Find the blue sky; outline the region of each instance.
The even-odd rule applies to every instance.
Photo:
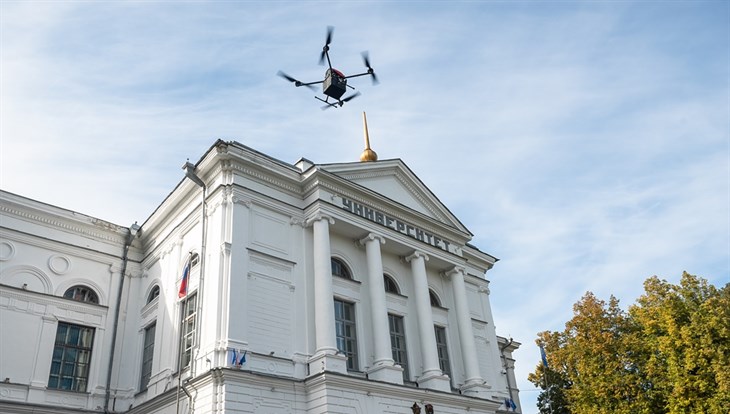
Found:
[[[540,360],[533,338],[541,330],[560,330],[572,314],[572,306],[588,289],[604,299],[614,293],[626,308],[643,291],[642,282],[653,274],[676,283],[684,269],[720,285],[730,282],[730,3],[725,1],[441,2],[434,1],[368,2],[77,2],[1,1],[0,6],[0,188],[123,225],[144,221],[182,177],[181,166],[188,157],[194,162],[217,139],[236,140],[288,163],[304,157],[318,163],[355,161],[363,149],[361,111],[368,113],[371,143],[382,159],[401,158],[474,234],[473,244],[502,259],[488,275],[498,332],[524,343],[516,356],[524,413],[533,413],[536,393],[525,378]],[[324,70],[316,63],[328,25],[335,26],[332,56],[335,67],[349,74],[362,69],[360,52],[367,49],[381,84],[374,87],[365,79],[353,82],[363,94],[340,109],[322,111],[310,90],[294,88],[276,75],[278,69],[303,80],[319,78]]]

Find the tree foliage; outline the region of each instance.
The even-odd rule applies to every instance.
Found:
[[[619,301],[613,296],[605,302],[589,292],[573,306],[574,315],[561,332],[546,331],[539,334],[536,342],[544,347],[548,356],[549,368],[540,363],[528,379],[543,390],[537,402],[540,412],[546,414],[618,413],[725,414],[730,413],[730,283],[719,289],[702,279],[685,272],[677,286],[655,277],[649,278],[644,283],[645,293],[625,312],[619,306]]]

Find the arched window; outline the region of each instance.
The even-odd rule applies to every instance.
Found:
[[[429,294],[431,306],[436,307],[441,307],[441,303],[438,297],[433,291],[434,290],[429,289]]]
[[[348,279],[353,279],[351,274],[344,262],[339,259],[335,258],[331,258],[332,275]]]
[[[148,305],[150,303],[160,295],[160,289],[159,285],[155,285],[150,292],[148,296],[147,301]]]
[[[70,288],[65,292],[63,296],[70,299],[81,302],[97,304],[99,303],[98,296],[91,288],[81,285],[77,285]]]
[[[384,286],[385,292],[397,294],[400,294],[398,287],[398,286],[395,281],[392,277],[386,274],[383,275],[384,279]]]

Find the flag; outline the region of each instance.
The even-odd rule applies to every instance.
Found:
[[[509,399],[509,402],[511,407],[513,411],[515,411],[517,407],[515,403],[512,399]]]
[[[187,294],[188,282],[191,264],[192,255],[190,255],[184,268],[179,290],[179,298],[184,298]]]
[[[230,366],[240,367],[246,363],[246,358],[247,352],[246,350],[242,351],[234,348],[227,348],[231,355],[230,360]]]
[[[540,351],[542,362],[545,368],[549,368],[548,362],[546,356],[546,354],[544,348],[542,344],[540,344]]]

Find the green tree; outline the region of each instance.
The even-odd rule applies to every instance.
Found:
[[[539,364],[528,379],[543,390],[537,402],[541,413],[591,413],[692,414],[696,413],[725,414],[730,413],[730,283],[720,290],[700,278],[684,273],[679,286],[651,277],[644,283],[645,292],[627,312],[620,309],[618,300],[613,296],[606,302],[589,292],[575,304],[573,318],[567,322],[563,331],[540,333],[536,342],[543,345],[548,355],[549,368]]]
[[[726,414],[730,412],[730,284],[719,290],[702,279],[684,272],[679,285],[673,285],[656,277],[649,278],[644,284],[645,293],[630,310],[631,317],[641,326],[646,358],[645,369],[652,382],[652,391],[656,394],[655,403],[662,405],[667,413],[693,413]]]

